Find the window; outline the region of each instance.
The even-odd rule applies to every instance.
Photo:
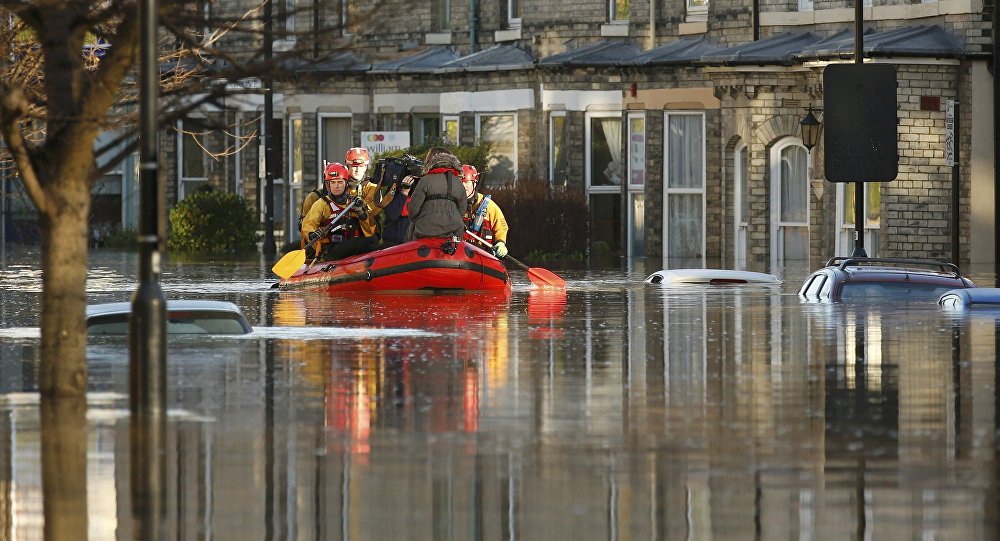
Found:
[[[271,211],[276,229],[283,229],[285,224],[286,207],[285,178],[286,171],[284,167],[283,140],[285,136],[282,118],[273,118],[266,128],[262,127],[260,132],[262,136],[266,134],[271,138],[272,160],[270,166],[273,178],[273,194]],[[264,195],[266,186],[266,150],[267,146],[263,136],[261,137],[259,151],[259,201],[265,201]],[[264,221],[266,209],[260,204],[261,221]]]
[[[798,11],[812,11],[814,8],[814,0],[798,0]]]
[[[318,170],[322,171],[323,160],[343,163],[347,150],[353,146],[352,127],[352,120],[350,114],[334,114],[330,115],[320,114],[319,120],[320,130],[320,136],[319,147],[322,151],[318,157]],[[309,189],[321,186],[319,179],[317,185]]]
[[[207,134],[207,128],[204,118],[188,118],[178,122],[177,126],[178,138],[178,167],[180,174],[177,198],[179,201],[199,188],[208,185],[208,154],[204,146],[204,141]]]
[[[516,118],[513,113],[507,114],[483,114],[477,116],[479,140],[489,141],[492,145],[492,150],[487,172],[480,175],[485,187],[515,181],[517,170],[516,125]]]
[[[450,0],[432,0],[431,5],[431,24],[432,30],[437,32],[450,30],[451,26],[450,22],[451,14],[451,4]]]
[[[664,156],[664,179],[665,186],[664,211],[664,257],[667,261],[667,268],[703,267],[705,251],[705,144],[705,118],[703,113],[665,113]]]
[[[592,255],[607,252],[612,255],[622,255],[622,182],[625,170],[622,135],[622,116],[619,111],[587,113],[585,117],[585,176],[591,224]]]
[[[741,142],[735,148],[733,160],[734,209],[735,213],[734,220],[735,227],[734,242],[734,249],[735,269],[741,270],[746,268],[748,230],[750,215],[748,171],[748,148],[745,143]]]
[[[272,0],[273,18],[277,23],[276,29],[287,35],[281,36],[281,39],[295,40],[293,33],[295,29],[294,21],[296,10],[296,0]]]
[[[303,146],[303,124],[301,115],[294,115],[289,118],[288,135],[288,162],[289,168],[287,176],[288,182],[288,198],[286,206],[288,210],[288,219],[286,223],[289,227],[297,223],[299,210],[303,195],[303,171],[304,167]],[[291,239],[296,236],[296,232],[287,230],[285,239]]]
[[[609,20],[612,22],[628,22],[629,18],[630,0],[609,0]]]
[[[507,16],[508,28],[520,28],[521,24],[521,17],[520,0],[507,0]]]
[[[460,133],[459,129],[460,125],[458,116],[444,116],[442,119],[442,138],[445,143],[453,145],[458,145],[460,140]]]
[[[838,209],[837,214],[839,224],[836,244],[836,253],[840,255],[851,255],[854,250],[854,237],[856,225],[855,214],[855,198],[856,182],[838,183],[837,188]],[[866,254],[870,257],[878,257],[881,200],[880,183],[876,182],[864,183],[865,189],[865,198],[864,203],[866,211],[864,227],[864,237],[863,242]]]
[[[565,111],[550,112],[549,141],[549,177],[551,185],[565,187],[569,181],[569,157],[567,148],[569,136],[569,125]]]
[[[792,260],[809,260],[809,205],[808,152],[802,144],[800,139],[790,137],[771,147],[771,263],[774,268]]]
[[[628,113],[628,120],[628,186],[629,200],[627,221],[628,225],[628,255],[635,257],[645,256],[644,215],[644,209],[645,159],[646,138],[644,113]]]
[[[588,169],[586,174],[590,191],[600,188],[609,188],[614,192],[619,192],[623,174],[623,161],[621,139],[622,122],[620,114],[616,112],[611,114],[601,113],[588,114],[587,161]],[[597,191],[610,191],[606,189]]]
[[[416,145],[438,141],[442,139],[441,130],[442,123],[438,115],[414,115],[413,120],[412,139]]]
[[[704,20],[707,18],[707,14],[709,7],[709,0],[686,0],[686,8],[688,19]]]

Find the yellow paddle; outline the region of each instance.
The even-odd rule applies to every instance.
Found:
[[[306,250],[328,234],[341,218],[354,206],[357,199],[352,199],[351,203],[342,211],[338,215],[333,221],[325,227],[318,230],[321,234],[313,241],[307,244],[304,249],[294,250],[287,253],[272,266],[272,271],[282,279],[287,279],[293,275],[304,263],[306,259]]]

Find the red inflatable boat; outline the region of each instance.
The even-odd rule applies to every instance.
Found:
[[[279,282],[279,288],[317,287],[335,291],[398,291],[431,290],[510,291],[510,278],[503,264],[491,254],[469,243],[446,241],[442,239],[419,239],[399,245],[335,261],[319,262],[310,265],[308,261],[291,276]]]

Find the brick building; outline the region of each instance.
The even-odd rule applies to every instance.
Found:
[[[750,3],[735,0],[530,2],[519,0],[435,0],[417,4],[395,0],[332,6],[285,0],[283,25],[297,37],[277,43],[275,48],[308,50],[311,61],[298,64],[274,85],[274,131],[277,147],[275,217],[277,238],[293,237],[291,213],[303,193],[318,184],[322,159],[341,160],[346,148],[360,144],[362,132],[407,132],[411,143],[439,137],[467,145],[488,138],[497,152],[483,183],[547,181],[555,188],[581,191],[589,199],[591,250],[626,256],[664,257],[666,267],[695,266],[772,270],[794,259],[814,266],[834,255],[849,255],[853,245],[853,185],[825,181],[823,140],[810,151],[803,146],[799,125],[808,107],[823,108],[823,70],[828,64],[853,61],[854,3],[841,0],[761,0],[757,18]],[[864,61],[894,65],[898,83],[898,177],[890,183],[866,183],[865,246],[869,255],[951,259],[953,219],[959,224],[960,264],[993,262],[992,78],[989,74],[991,7],[980,0],[872,0],[864,8]],[[230,95],[222,108],[192,115],[175,128],[197,127],[203,118],[223,118],[231,130],[194,137],[175,130],[162,139],[170,201],[177,201],[202,183],[237,191],[259,204],[262,198],[260,145],[252,144],[216,162],[201,148],[224,149],[234,134],[255,133],[263,107],[259,91]],[[959,104],[959,209],[952,209],[952,167],[945,162],[946,109],[949,99]],[[342,28],[336,39],[319,39],[322,27]]]

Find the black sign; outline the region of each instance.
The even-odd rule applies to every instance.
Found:
[[[825,177],[830,182],[845,182],[890,181],[895,179],[898,173],[897,98],[897,80],[894,66],[887,64],[833,64],[824,68],[824,85]]]

